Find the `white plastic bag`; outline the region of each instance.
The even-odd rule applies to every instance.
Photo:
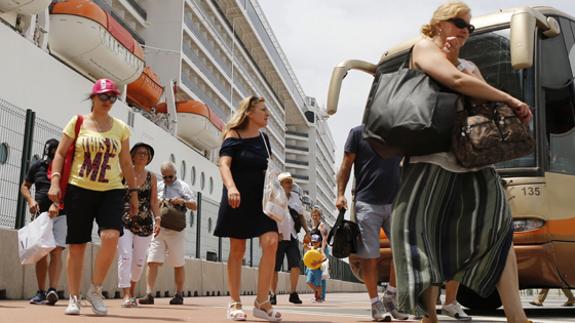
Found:
[[[22,265],[33,264],[45,256],[56,247],[56,242],[53,233],[53,220],[49,217],[48,212],[44,212],[26,226],[18,230],[18,238],[19,254]]]
[[[321,266],[322,274],[322,280],[325,280],[330,279],[329,268],[329,261],[324,261]]]
[[[265,176],[264,189],[262,202],[263,212],[269,217],[278,222],[282,222],[286,213],[288,205],[288,198],[278,179],[279,172],[275,166],[271,162],[271,155],[265,139],[261,132],[260,134],[268,153],[268,165]]]

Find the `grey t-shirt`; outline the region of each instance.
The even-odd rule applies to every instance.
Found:
[[[344,149],[345,153],[352,153],[356,155],[354,163],[355,188],[356,200],[366,203],[373,204],[389,204],[393,202],[399,188],[400,172],[399,166],[401,157],[393,157],[386,159],[381,159],[372,149],[368,142],[362,138],[363,125],[351,128]]]

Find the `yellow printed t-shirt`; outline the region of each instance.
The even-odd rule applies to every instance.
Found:
[[[130,130],[128,126],[120,120],[113,118],[113,126],[109,131],[103,132],[99,132],[87,129],[83,126],[81,127],[76,141],[74,159],[72,165],[69,181],[70,184],[86,189],[97,191],[104,191],[124,188],[122,182],[123,176],[121,170],[119,159],[121,148],[121,142],[130,137]],[[77,117],[73,117],[69,122],[64,129],[64,134],[71,138],[75,138],[75,127]]]

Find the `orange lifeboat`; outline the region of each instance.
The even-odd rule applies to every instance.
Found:
[[[158,77],[149,66],[146,66],[143,72],[137,80],[129,84],[127,88],[127,101],[136,106],[145,110],[150,110],[155,106],[162,95],[164,89],[161,85]]]
[[[0,0],[0,13],[13,12],[20,14],[27,15],[31,15],[38,14],[47,8],[53,0],[22,0],[18,1],[10,0]]]
[[[96,79],[101,78],[110,78],[120,86],[133,82],[139,78],[144,68],[144,57],[143,50],[127,30],[120,25],[117,21],[97,5],[90,0],[70,0],[55,3],[51,8],[50,25],[49,42],[51,53],[83,72]]]
[[[208,150],[213,149],[219,146],[221,142],[221,133],[225,126],[224,122],[206,105],[200,101],[190,100],[176,103],[177,118],[178,122],[177,132],[177,136],[184,140],[189,142],[198,147]],[[165,103],[161,103],[156,107],[156,111],[162,113],[167,113],[167,107]]]

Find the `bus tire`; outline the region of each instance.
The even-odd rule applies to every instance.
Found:
[[[458,290],[457,299],[460,304],[470,309],[475,310],[494,310],[500,307],[502,304],[501,300],[497,291],[495,291],[490,295],[488,297],[484,298],[480,296],[472,290],[465,286],[461,285]]]

